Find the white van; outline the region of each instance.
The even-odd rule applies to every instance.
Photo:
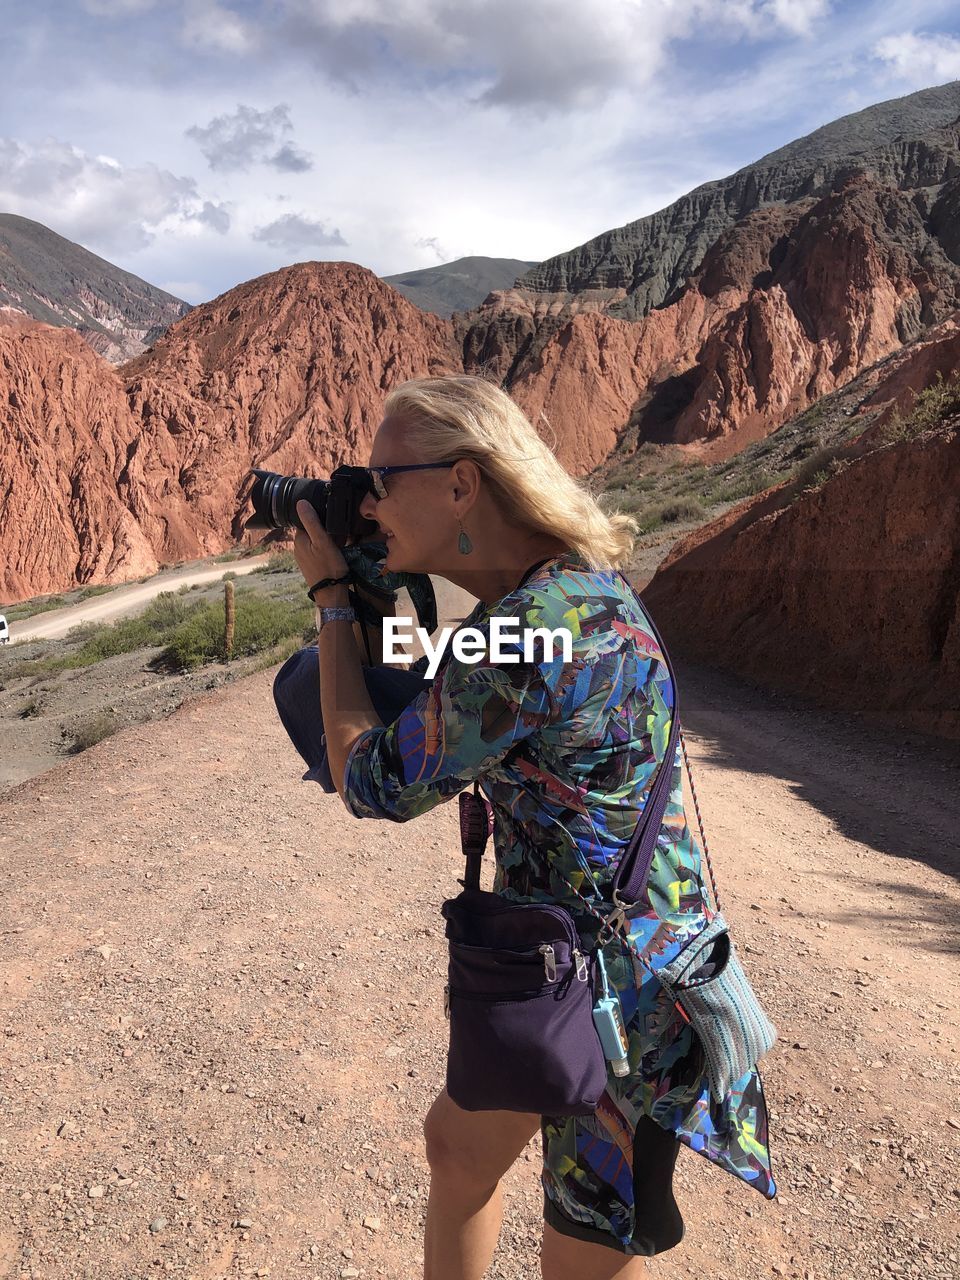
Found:
[[[4,644],[8,643],[10,639],[9,627],[4,615],[0,614],[0,644]]]

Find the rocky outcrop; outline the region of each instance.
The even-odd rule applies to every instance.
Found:
[[[824,703],[929,733],[960,740],[960,420],[951,420],[920,435],[867,451],[820,486],[795,494],[788,484],[746,501],[678,543],[643,593],[668,643],[690,658],[726,669],[766,686],[796,692]]]
[[[820,197],[844,185],[851,175],[864,172],[880,185],[927,192],[955,179],[960,163],[960,81],[870,107],[834,122],[766,156],[725,179],[704,184],[661,211],[605,233],[571,251],[540,263],[516,283],[530,293],[585,295],[614,289],[623,295],[610,305],[611,314],[636,320],[662,304],[699,269],[706,253],[726,230],[762,206]]]
[[[24,322],[18,326],[0,326],[0,599],[7,603],[83,583],[121,582],[157,571],[158,554],[123,499],[118,481],[130,451],[137,446],[141,425],[131,413],[124,386],[114,369],[92,351],[75,331]]]
[[[138,355],[189,310],[189,305],[110,263],[34,221],[14,215],[0,213],[0,318],[12,311],[47,324],[77,329],[95,351],[115,363]]]
[[[635,323],[616,318],[609,294],[532,294],[519,288],[492,297],[470,321],[459,319],[465,366],[504,378],[525,409],[546,415],[557,438],[560,457],[577,471],[588,470],[615,449],[624,458],[643,440],[684,445],[699,456],[715,461],[766,435],[820,397],[842,386],[881,358],[913,340],[960,305],[960,268],[930,234],[924,215],[913,196],[858,175],[824,197],[759,209],[725,232],[706,254],[698,274],[669,302]]]
[[[945,321],[927,332],[922,339],[897,353],[883,364],[875,387],[861,400],[860,409],[865,413],[880,409],[864,434],[866,440],[881,440],[895,415],[907,419],[913,411],[919,395],[941,381],[946,384],[960,377],[960,313],[956,313]]]
[[[302,264],[250,282],[191,312],[147,354],[115,372],[69,330],[0,328],[0,413],[4,517],[0,532],[0,594],[7,602],[84,583],[118,582],[154,571],[158,565],[209,555],[230,547],[241,534],[251,467],[315,476],[326,476],[339,463],[365,461],[387,390],[411,377],[457,369],[450,325],[420,311],[368,271],[351,264]]]
[[[945,317],[960,304],[960,81],[867,109],[825,127],[719,182],[706,184],[661,212],[609,232],[532,270],[469,316],[456,317],[465,368],[502,377],[519,398],[544,407],[567,458],[594,458],[616,440],[626,455],[643,440],[682,445],[712,461],[738,451]],[[639,332],[621,343],[623,359],[596,400],[596,443],[584,449],[584,409],[596,399],[579,392],[575,379],[552,376],[567,358],[588,371],[601,360],[599,347],[615,331],[597,321],[583,322],[584,313],[633,324]],[[660,319],[693,291],[707,300],[700,328],[680,339],[681,325]],[[629,364],[630,351],[664,350],[659,367]],[[672,353],[660,347],[664,329],[679,333]],[[543,370],[550,385],[530,394]]]

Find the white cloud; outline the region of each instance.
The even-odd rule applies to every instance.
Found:
[[[662,65],[670,42],[708,29],[718,35],[762,37],[777,33],[808,34],[815,20],[829,12],[829,0],[617,0],[522,0],[362,0],[287,0],[280,29],[284,43],[310,57],[331,76],[356,85],[369,82],[372,74],[409,77],[413,74],[465,80],[484,104],[531,108],[538,113],[596,106],[621,88],[642,89]]]
[[[312,157],[284,139],[293,129],[288,105],[281,103],[268,110],[259,110],[239,103],[234,113],[216,116],[205,126],[195,125],[186,130],[186,135],[197,142],[211,169],[224,171],[248,169],[253,163],[264,163],[286,172],[304,172],[312,167]]]
[[[888,64],[897,77],[918,87],[940,84],[960,77],[960,39],[950,35],[907,32],[902,34],[888,36],[878,41],[873,48],[874,57]]]
[[[174,296],[190,303],[195,303],[205,300],[208,296],[208,292],[200,281],[193,280],[167,280],[157,283],[157,287]]]
[[[185,0],[181,40],[188,47],[230,54],[247,54],[255,50],[259,43],[259,32],[256,25],[243,19],[233,10],[212,0]]]
[[[252,238],[271,247],[294,253],[317,247],[332,246],[346,246],[347,242],[336,228],[329,232],[321,222],[297,214],[287,214],[266,225],[257,227],[252,234]]]
[[[770,0],[765,6],[775,25],[790,33],[803,36],[809,35],[815,23],[826,16],[830,9],[830,0]]]
[[[154,7],[156,0],[82,0],[82,6],[86,11],[95,16],[112,17],[122,17],[139,14],[148,11]]]
[[[61,234],[96,248],[104,254],[131,252],[147,247],[160,229],[186,228],[191,222],[205,224],[222,233],[229,227],[229,214],[216,202],[202,199],[192,178],[180,177],[151,163],[128,168],[109,156],[91,156],[79,148],[50,138],[36,144],[0,137],[0,207],[54,227]]]
[[[415,247],[419,249],[426,249],[431,251],[435,255],[438,265],[450,260],[450,255],[448,255],[441,245],[437,237],[421,237],[415,241]]]

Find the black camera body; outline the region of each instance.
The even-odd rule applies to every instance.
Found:
[[[377,532],[378,525],[360,515],[360,505],[367,494],[374,492],[369,473],[365,468],[342,465],[333,472],[329,481],[287,476],[256,469],[251,473],[256,477],[250,496],[255,513],[246,523],[246,529],[283,529],[292,526],[302,530],[303,526],[296,513],[296,504],[302,500],[307,501],[317,513],[326,530],[338,546],[344,546],[348,538],[355,541]]]

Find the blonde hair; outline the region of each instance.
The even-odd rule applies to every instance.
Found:
[[[527,528],[553,536],[583,557],[591,569],[618,568],[629,558],[638,527],[635,519],[621,512],[605,513],[589,489],[566,471],[515,402],[495,383],[473,375],[416,378],[394,389],[386,398],[384,414],[403,420],[407,438],[424,462],[471,458],[478,466],[508,520]]]

